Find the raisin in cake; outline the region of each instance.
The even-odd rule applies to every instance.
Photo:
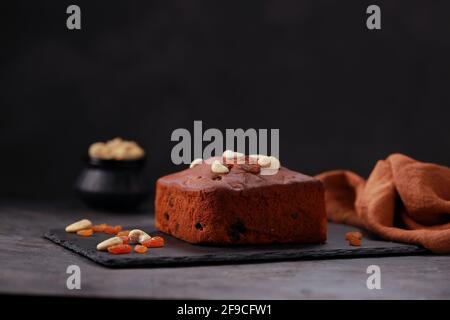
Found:
[[[300,243],[321,243],[326,241],[326,218],[323,186],[318,180],[283,167],[278,167],[275,174],[264,175],[265,168],[246,157],[244,161],[229,163],[221,160],[197,162],[192,168],[162,177],[157,181],[155,205],[156,227],[161,231],[188,242],[198,244],[214,244],[218,245],[241,244]],[[261,165],[268,165],[262,161]]]

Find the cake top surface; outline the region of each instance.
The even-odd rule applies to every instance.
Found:
[[[302,183],[316,181],[313,177],[308,176],[288,169],[284,167],[280,167],[275,174],[269,175],[261,175],[261,168],[258,164],[245,162],[243,163],[225,164],[229,171],[226,173],[216,173],[211,170],[211,163],[203,162],[191,168],[162,177],[158,181],[158,183],[180,187],[185,189],[206,191],[209,190],[215,190],[219,188],[228,189],[237,191],[245,189],[276,185],[283,185],[295,183]]]

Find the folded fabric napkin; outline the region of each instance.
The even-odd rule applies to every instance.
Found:
[[[434,164],[420,162],[401,154],[392,154],[385,160],[378,161],[367,181],[353,172],[340,170],[326,172],[316,176],[324,183],[325,189],[326,208],[329,220],[338,223],[342,223],[364,228],[387,240],[421,245],[436,253],[450,253],[450,168]]]

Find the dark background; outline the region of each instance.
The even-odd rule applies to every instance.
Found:
[[[81,157],[92,142],[118,136],[137,140],[148,152],[149,187],[161,175],[181,169],[170,162],[170,151],[175,144],[169,140],[173,130],[182,127],[192,130],[194,120],[203,120],[204,128],[280,128],[280,152],[282,163],[288,167],[312,175],[334,168],[349,168],[364,176],[369,174],[376,161],[394,152],[404,153],[420,160],[450,165],[449,90],[450,66],[450,1],[331,1],[327,0],[269,1],[74,1],[10,1],[1,7],[0,124],[0,196],[48,199],[72,196],[73,183],[81,165]],[[82,31],[69,31],[66,27],[66,9],[69,4],[78,4],[82,11]],[[366,28],[366,9],[369,4],[379,4],[382,11],[382,30],[370,31]]]

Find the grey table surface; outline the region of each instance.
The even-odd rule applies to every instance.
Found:
[[[115,214],[93,211],[76,205],[13,201],[0,201],[0,294],[78,297],[172,299],[450,299],[450,256],[434,255],[300,261],[243,264],[140,269],[107,269],[43,238],[43,233],[51,228],[62,227],[80,218],[88,218],[94,221],[116,224],[148,224],[153,218],[151,211],[129,214]],[[66,271],[69,265],[78,265],[81,270],[81,290],[69,290],[66,285],[68,275]],[[367,267],[371,265],[378,265],[381,270],[381,289],[368,289],[366,283],[368,276]]]

